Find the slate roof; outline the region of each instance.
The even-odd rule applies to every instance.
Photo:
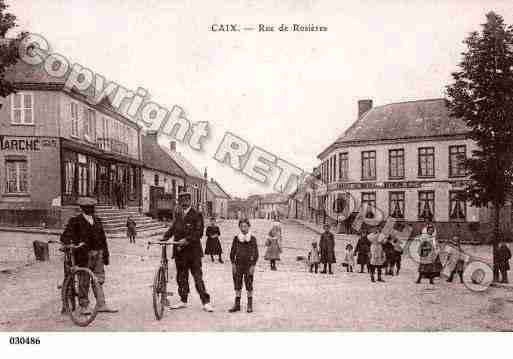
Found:
[[[188,177],[195,178],[204,181],[205,179],[201,172],[187,159],[183,155],[177,151],[171,151],[170,147],[160,146],[160,143],[159,146],[181,169]],[[146,136],[152,137],[157,141],[157,131],[147,131]]]
[[[434,137],[469,134],[470,130],[462,120],[451,116],[443,98],[438,99],[430,99],[389,104],[375,107],[366,112],[362,117],[351,125],[330,147],[337,144],[348,144],[366,141],[372,141]]]
[[[163,149],[158,143],[155,136],[141,136],[142,140],[141,141],[143,165],[144,167],[162,172],[179,177],[184,178],[186,177],[186,173]]]
[[[231,198],[227,193],[227,192],[223,190],[223,189],[219,184],[218,182],[214,180],[209,180],[207,186],[209,191],[211,191],[215,197],[225,198],[227,199],[231,199]]]

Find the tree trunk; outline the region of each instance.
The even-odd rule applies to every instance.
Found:
[[[494,221],[493,242],[492,243],[493,247],[492,251],[493,255],[493,277],[494,282],[498,282],[499,280],[499,273],[496,261],[497,259],[497,255],[498,245],[500,233],[500,206],[498,205],[494,205],[494,210],[495,214]]]

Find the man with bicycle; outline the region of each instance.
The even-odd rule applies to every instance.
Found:
[[[176,265],[178,290],[181,301],[174,305],[170,306],[171,309],[178,309],[187,307],[188,295],[190,291],[189,286],[189,271],[191,272],[199,295],[205,311],[212,313],[213,309],[210,303],[210,296],[207,291],[202,276],[202,263],[201,259],[203,255],[202,246],[200,241],[204,231],[202,214],[191,207],[191,194],[185,192],[178,195],[181,211],[175,212],[175,217],[171,226],[165,234],[162,240],[167,240],[174,236],[173,256]]]
[[[106,304],[103,289],[103,284],[105,281],[105,274],[104,265],[109,265],[109,252],[105,233],[100,219],[94,215],[94,209],[97,201],[93,198],[86,197],[82,197],[77,200],[81,210],[81,213],[70,219],[60,239],[63,244],[69,244],[80,245],[82,246],[74,251],[75,260],[75,264],[80,267],[86,267],[90,269],[98,279],[98,286],[93,289],[97,304],[98,312],[103,312],[114,313],[118,311],[110,308]],[[89,278],[81,278],[79,286],[79,303],[82,313],[85,314],[91,313],[88,308],[89,304],[88,294],[89,292]]]

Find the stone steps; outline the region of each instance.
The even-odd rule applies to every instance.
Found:
[[[111,238],[122,238],[126,237],[126,222],[129,215],[136,223],[137,236],[145,237],[149,237],[163,234],[167,229],[167,225],[144,215],[140,213],[136,207],[132,207],[121,209],[103,205],[96,208],[96,215],[102,220],[103,226],[107,236]]]

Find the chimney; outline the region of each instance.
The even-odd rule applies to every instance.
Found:
[[[170,150],[173,152],[177,151],[176,150],[176,141],[170,141]]]
[[[358,100],[358,119],[361,119],[364,114],[371,109],[372,109],[373,103],[372,99],[365,99],[363,100]]]

